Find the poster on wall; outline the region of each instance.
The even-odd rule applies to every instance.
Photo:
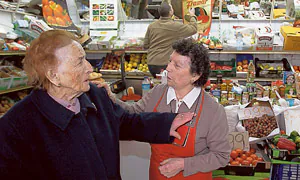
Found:
[[[117,4],[117,0],[90,0],[90,29],[116,29],[118,28],[118,24],[117,11],[118,13]]]
[[[195,10],[195,14],[197,18],[197,26],[198,30],[199,38],[203,36],[207,36],[209,34],[211,26],[212,18],[212,11],[214,3],[214,0],[182,0],[182,15],[184,23],[187,24],[190,16],[189,13],[189,9],[194,8]]]
[[[79,31],[77,27],[75,26],[70,17],[66,1],[62,0],[42,0],[42,6],[43,16],[46,23],[53,28],[58,29],[64,29],[70,31]]]

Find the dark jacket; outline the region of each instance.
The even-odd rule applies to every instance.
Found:
[[[18,103],[0,119],[0,180],[12,179],[51,180],[57,179],[72,180],[92,180],[121,179],[120,175],[119,148],[119,139],[132,139],[140,141],[160,143],[165,143],[170,142],[169,132],[172,121],[176,115],[171,113],[156,114],[152,113],[130,114],[119,106],[112,102],[103,88],[100,89],[92,85],[90,91],[81,95],[79,99],[81,107],[81,113],[75,114],[56,102],[44,90],[34,90],[28,96]]]

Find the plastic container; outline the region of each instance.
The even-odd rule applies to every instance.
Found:
[[[143,97],[146,93],[147,95],[147,93],[150,89],[151,88],[151,84],[149,79],[148,76],[145,76],[143,81],[142,82],[142,95]]]
[[[253,83],[254,82],[255,74],[255,67],[253,63],[253,60],[250,60],[250,62],[248,66],[247,77],[247,83]]]
[[[271,170],[271,180],[296,180],[300,179],[300,164],[273,164]]]

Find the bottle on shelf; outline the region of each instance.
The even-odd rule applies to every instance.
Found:
[[[254,82],[255,72],[255,68],[253,62],[253,60],[250,60],[250,62],[248,66],[247,77],[247,83],[253,83]]]
[[[146,76],[145,76],[143,81],[142,82],[142,95],[143,97],[146,93],[147,95],[147,93],[150,89],[151,88],[151,84],[149,78]]]

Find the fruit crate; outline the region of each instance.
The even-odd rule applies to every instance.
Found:
[[[216,77],[218,73],[219,74],[222,74],[223,77],[235,77],[236,75],[236,62],[234,58],[230,59],[232,60],[224,61],[217,61],[211,60],[210,67],[211,65],[211,71],[210,76],[212,77]]]
[[[269,179],[274,180],[299,180],[300,178],[300,164],[273,164],[271,170],[270,174],[271,178]]]
[[[265,140],[265,141],[267,145],[266,148],[268,156],[272,159],[282,160],[287,161],[293,161],[294,158],[300,157],[300,154],[290,154],[292,153],[288,150],[284,149],[279,149],[268,139]]]
[[[249,66],[250,60],[253,60],[253,55],[249,54],[239,54],[237,55],[236,56],[236,77],[247,78],[248,64]]]
[[[292,71],[291,66],[286,58],[284,58],[281,60],[260,60],[259,58],[255,58],[255,67],[256,77],[271,78],[282,78],[283,76],[283,71]]]

